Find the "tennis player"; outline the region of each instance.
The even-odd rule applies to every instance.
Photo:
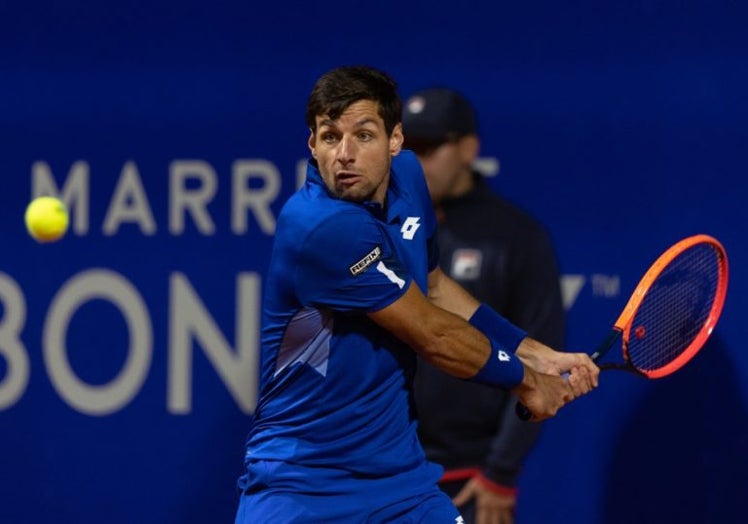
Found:
[[[597,386],[598,369],[586,354],[557,352],[535,341],[484,304],[480,303],[437,268],[436,220],[420,164],[412,152],[402,151],[401,103],[395,82],[385,73],[368,67],[340,67],[324,74],[313,87],[306,110],[311,156],[305,185],[288,200],[279,216],[263,306],[260,393],[246,445],[245,474],[239,479],[240,497],[235,523],[352,523],[365,522],[458,523],[463,520],[447,495],[436,487],[443,469],[427,461],[417,438],[412,391],[416,354],[454,376],[514,391],[538,420],[553,416],[562,406]],[[570,370],[568,381],[559,375]]]

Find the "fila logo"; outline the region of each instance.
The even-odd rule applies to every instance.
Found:
[[[505,351],[501,350],[498,353],[498,359],[503,362],[511,361],[510,360],[511,358]]]
[[[483,254],[480,250],[463,248],[455,250],[452,257],[452,264],[450,274],[455,280],[476,280],[480,277],[481,271]]]
[[[400,230],[404,239],[411,240],[413,239],[416,232],[419,228],[421,224],[419,223],[420,217],[407,217]]]

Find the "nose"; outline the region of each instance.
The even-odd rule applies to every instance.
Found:
[[[340,141],[337,153],[337,161],[343,165],[347,165],[355,161],[355,144],[351,137],[344,136]]]

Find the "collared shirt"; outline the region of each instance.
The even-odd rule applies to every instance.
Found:
[[[280,461],[292,468],[323,468],[327,471],[344,471],[348,477],[375,478],[407,475],[410,481],[431,487],[440,474],[439,467],[428,465],[417,437],[411,385],[417,358],[411,349],[371,321],[365,314],[385,308],[403,295],[413,281],[426,294],[428,273],[437,267],[438,254],[435,244],[436,222],[420,164],[412,153],[405,151],[393,159],[385,208],[371,203],[357,203],[336,199],[327,189],[315,164],[309,163],[306,184],[287,201],[279,217],[271,262],[264,290],[260,395],[246,447],[247,476],[239,482],[244,488],[258,477],[252,466],[259,461]],[[293,475],[286,466],[283,473],[264,477],[263,484],[310,490],[334,490],[333,486],[317,486],[308,475]]]

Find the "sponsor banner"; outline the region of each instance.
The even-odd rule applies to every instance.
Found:
[[[640,514],[652,514],[652,521],[736,522],[743,509],[736,506],[748,486],[744,435],[748,434],[748,358],[743,346],[748,249],[742,230],[747,221],[743,185],[747,80],[743,5],[655,7],[651,3],[577,10],[548,1],[539,7],[499,3],[454,18],[448,38],[433,38],[418,6],[397,5],[390,9],[351,5],[343,20],[307,5],[290,17],[275,5],[212,6],[209,10],[190,0],[142,10],[142,6],[7,6],[0,64],[0,239],[0,459],[6,484],[0,492],[0,522],[231,523],[238,500],[234,482],[242,472],[243,443],[257,396],[260,307],[273,236],[281,206],[303,180],[308,136],[303,111],[312,82],[325,70],[344,63],[371,63],[394,74],[404,95],[431,84],[454,85],[477,103],[482,136],[482,161],[492,187],[540,218],[553,238],[563,275],[561,283],[568,319],[566,348],[590,351],[603,338],[644,270],[667,246],[688,235],[707,232],[726,246],[733,271],[724,314],[707,348],[677,376],[656,382],[606,374],[596,392],[565,409],[551,422],[522,472],[518,522],[635,522]],[[56,194],[70,206],[70,230],[60,242],[40,245],[24,231],[23,212],[31,197]],[[467,280],[482,270],[480,253],[459,252],[452,268]],[[375,249],[349,268],[352,274],[368,269],[388,272]],[[387,37],[369,39],[355,20],[387,26]],[[403,238],[413,238],[421,223],[411,216],[402,226]],[[688,501],[668,515],[661,500]],[[683,483],[683,470],[709,484]],[[642,461],[664,451],[663,464]],[[622,499],[620,485],[635,490]]]

